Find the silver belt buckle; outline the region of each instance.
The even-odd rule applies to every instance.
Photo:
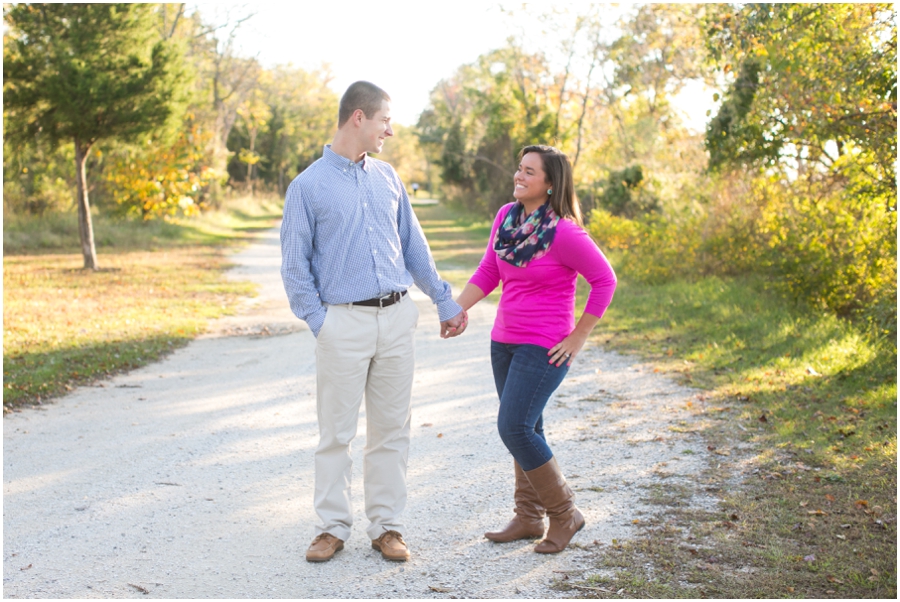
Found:
[[[393,301],[394,295],[397,293],[391,293],[383,297],[379,298],[379,308],[384,308],[384,302],[387,300]]]

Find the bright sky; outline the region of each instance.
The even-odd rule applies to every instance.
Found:
[[[256,56],[266,67],[290,63],[306,69],[314,69],[328,63],[334,76],[332,87],[339,96],[355,80],[368,80],[383,88],[391,95],[393,121],[412,126],[427,105],[430,92],[441,79],[449,76],[461,65],[474,62],[479,55],[504,45],[507,38],[515,33],[511,19],[503,14],[501,5],[521,11],[541,12],[553,6],[565,6],[564,2],[493,2],[465,0],[434,1],[372,0],[326,0],[294,2],[262,1],[247,4],[197,3],[206,20],[221,22],[226,10],[235,18],[255,12],[254,16],[240,26],[236,39],[243,56]],[[713,95],[696,90],[679,103],[689,115],[688,123],[701,130]],[[610,7],[611,20],[622,10]]]

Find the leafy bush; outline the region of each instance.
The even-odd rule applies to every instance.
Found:
[[[888,318],[887,328],[896,331],[897,274],[896,211],[859,194],[855,185],[824,194],[802,193],[774,195],[764,209],[758,225],[761,267],[773,275],[776,286],[815,307],[832,311],[841,316],[868,315],[883,325]],[[888,308],[893,317],[886,315]]]
[[[645,181],[642,166],[635,164],[621,170],[613,171],[609,174],[607,181],[599,200],[602,206],[615,215],[633,218],[641,214],[659,211],[659,200],[648,188]]]
[[[774,177],[757,177],[742,185],[720,179],[713,187],[714,201],[706,204],[705,212],[680,216],[643,215],[630,219],[596,208],[591,214],[588,230],[601,247],[609,252],[616,269],[639,281],[658,283],[674,279],[710,275],[758,274],[767,277],[768,286],[816,309],[867,321],[880,337],[896,334],[897,274],[896,214],[891,198],[873,198],[870,191],[863,190],[864,178],[835,185],[798,179],[790,183]]]

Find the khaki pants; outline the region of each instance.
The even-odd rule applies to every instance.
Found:
[[[414,366],[414,335],[419,313],[415,304],[407,294],[398,302],[385,308],[344,305],[330,305],[317,340],[317,409],[320,440],[315,455],[315,510],[321,522],[316,533],[327,532],[344,541],[349,538],[353,520],[350,488],[352,467],[350,444],[357,432],[359,410],[364,393],[366,400],[366,446],[364,452],[365,513],[370,522],[367,532],[371,539],[376,539],[386,530],[404,531],[400,518],[407,501],[406,477],[410,430],[410,403]]]

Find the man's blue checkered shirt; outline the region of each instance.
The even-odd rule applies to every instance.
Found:
[[[281,274],[293,313],[307,322],[316,337],[325,320],[326,310],[323,304],[341,304],[361,301],[408,289],[414,283],[436,303],[440,321],[451,319],[461,311],[461,307],[453,301],[449,284],[441,280],[437,272],[427,243],[400,178],[388,163],[367,156],[357,164],[335,153],[326,144],[324,155],[295,178],[287,190],[281,232],[282,260]]]

